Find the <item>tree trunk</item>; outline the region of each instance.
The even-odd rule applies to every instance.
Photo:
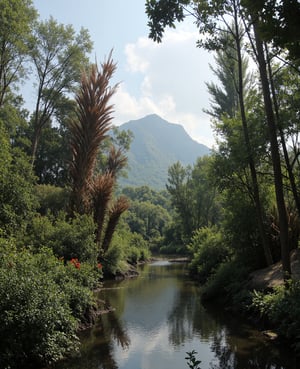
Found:
[[[235,35],[236,46],[237,50],[238,66],[238,91],[239,100],[243,131],[247,154],[247,158],[250,171],[251,175],[252,185],[253,198],[254,200],[259,232],[264,252],[265,259],[268,266],[273,264],[273,259],[265,230],[264,223],[263,209],[261,204],[257,174],[255,166],[249,134],[247,119],[245,110],[244,95],[243,75],[242,56],[240,38],[239,33],[238,12],[237,8],[237,4],[235,2],[234,13]]]
[[[299,218],[300,218],[300,200],[295,179],[295,178],[292,167],[289,157],[285,139],[283,130],[281,124],[279,108],[276,96],[274,82],[273,80],[271,67],[269,59],[268,60],[268,71],[270,83],[273,99],[274,106],[276,119],[281,141],[286,167],[287,170],[290,183],[292,192],[296,206]]]
[[[264,101],[264,104],[269,135],[273,168],[275,190],[277,207],[279,218],[280,236],[281,250],[282,266],[285,280],[289,278],[291,274],[291,268],[289,251],[288,223],[284,196],[282,176],[281,163],[277,138],[277,132],[275,118],[272,103],[268,77],[267,74],[266,59],[264,53],[263,43],[258,33],[257,26],[254,20],[253,24],[257,56],[257,57]]]

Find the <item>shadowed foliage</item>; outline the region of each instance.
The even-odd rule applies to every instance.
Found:
[[[105,216],[107,212],[109,202],[111,201],[113,193],[113,189],[115,181],[111,173],[105,173],[105,174],[97,176],[94,181],[93,184],[92,198],[94,211],[94,220],[97,226],[96,237],[96,242],[98,243],[100,242],[102,233]]]

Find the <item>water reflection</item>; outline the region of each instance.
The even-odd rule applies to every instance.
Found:
[[[114,311],[101,316],[96,327],[81,333],[82,347],[80,356],[70,361],[58,364],[55,368],[62,369],[181,369],[187,368],[184,358],[187,351],[196,350],[201,361],[201,369],[297,369],[296,359],[286,356],[285,352],[265,341],[259,333],[242,324],[232,317],[228,317],[222,310],[210,307],[203,307],[198,296],[200,292],[196,284],[186,277],[186,265],[161,262],[154,265],[146,265],[141,268],[141,276],[133,280],[128,280],[120,282],[107,282],[100,294],[100,298],[106,301],[106,305],[115,307]]]
[[[211,347],[217,359],[217,364],[211,364],[209,368],[216,369],[226,369],[230,368],[235,369],[287,369],[289,368],[294,369],[298,368],[296,358],[291,351],[277,346],[267,341],[261,333],[247,325],[242,323],[237,319],[221,310],[211,309],[211,313],[214,319],[220,322],[222,329],[215,332],[211,339]]]

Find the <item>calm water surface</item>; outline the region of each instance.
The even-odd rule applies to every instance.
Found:
[[[221,306],[205,308],[200,303],[198,286],[186,277],[186,264],[161,261],[141,267],[139,278],[117,282],[106,282],[99,296],[109,306],[115,307],[114,311],[100,317],[97,325],[81,334],[82,347],[80,356],[55,367],[61,369],[188,369],[185,359],[186,352],[194,350],[198,352],[197,357],[201,362],[201,369],[299,369],[300,365],[296,363],[296,358],[287,350],[267,342],[260,332],[254,330],[223,311]]]

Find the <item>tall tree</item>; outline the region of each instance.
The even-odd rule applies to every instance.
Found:
[[[269,136],[272,160],[277,207],[279,217],[280,233],[281,249],[282,265],[285,278],[289,278],[291,274],[290,254],[289,243],[289,235],[287,213],[285,202],[280,153],[279,152],[279,146],[277,138],[277,128],[271,95],[270,84],[268,78],[264,44],[259,34],[257,21],[258,22],[257,14],[252,14],[257,56],[257,60],[258,64],[264,101],[264,105]]]
[[[71,145],[73,156],[70,169],[72,183],[71,206],[72,213],[76,212],[92,214],[97,228],[95,237],[99,248],[99,257],[108,250],[112,237],[121,215],[129,206],[128,200],[123,195],[112,202],[117,172],[125,166],[127,160],[121,151],[111,148],[104,172],[100,173],[97,170],[97,160],[103,142],[107,137],[107,133],[112,127],[111,123],[113,107],[110,103],[111,98],[116,91],[117,85],[110,87],[109,83],[117,67],[110,54],[107,60],[101,66],[100,70],[96,64],[92,66],[90,72],[83,75],[80,87],[76,97],[77,105],[77,119],[71,123]]]
[[[219,59],[223,59],[222,62],[226,60],[222,67],[224,68],[223,73],[216,71],[226,92],[222,93],[214,84],[208,84],[208,89],[212,93],[216,103],[213,109],[213,115],[220,117],[222,114],[228,117],[235,117],[239,115],[242,124],[246,158],[250,170],[251,180],[251,194],[254,200],[257,213],[257,222],[260,232],[263,247],[267,264],[272,264],[272,256],[269,248],[264,226],[264,218],[262,206],[260,198],[257,175],[247,119],[245,101],[245,95],[247,75],[245,73],[245,60],[242,55],[243,39],[244,30],[241,26],[241,20],[240,18],[241,10],[240,0],[232,0],[219,2],[201,1],[191,2],[192,10],[189,12],[195,16],[198,28],[201,34],[207,36],[198,42],[199,46],[203,47],[209,50],[219,50]],[[174,26],[174,20],[182,21],[182,17],[178,12],[178,7],[181,8],[182,15],[186,5],[190,2],[179,1],[172,5],[173,15],[165,16],[158,11],[160,3],[166,3],[163,1],[157,1],[155,6],[153,6],[154,2],[147,1],[148,13],[152,22],[150,22],[151,30],[158,38],[160,42],[164,25]],[[220,29],[219,23],[225,24],[225,29]],[[231,17],[231,24],[227,21]]]
[[[30,41],[32,27],[37,15],[31,0],[0,0],[0,83],[0,108],[4,104],[5,97],[10,90],[12,85],[15,85],[24,75],[24,64],[28,53],[29,39]]]
[[[34,66],[37,90],[36,99],[35,110],[32,117],[32,126],[33,128],[31,153],[32,157],[32,164],[34,164],[35,158],[40,137],[44,127],[50,120],[64,97],[69,93],[74,91],[76,86],[80,80],[81,73],[88,64],[88,59],[87,54],[92,50],[92,44],[87,30],[82,28],[77,35],[74,29],[71,25],[58,24],[52,17],[50,19],[43,22],[38,23],[35,28],[31,46],[30,56]]]
[[[277,89],[278,93],[276,93],[276,90],[274,76],[271,60],[268,52],[267,59],[267,64],[268,76],[270,83],[270,91],[271,91],[274,108],[274,113],[276,118],[278,130],[284,158],[285,162],[286,169],[290,184],[291,191],[293,195],[296,207],[298,212],[298,216],[300,217],[300,196],[298,192],[297,186],[292,163],[291,163],[287,146],[287,142],[286,137],[284,133],[284,125],[279,105],[279,97],[280,99],[279,93],[280,88]],[[288,67],[289,71],[292,72],[291,68]]]
[[[192,203],[191,192],[188,184],[190,180],[191,168],[189,167],[185,168],[180,162],[177,162],[168,169],[168,180],[166,186],[167,190],[171,197],[171,203],[179,217],[177,222],[182,238],[181,242],[185,243],[192,236],[192,232],[195,228],[193,224],[192,209]]]
[[[91,204],[90,194],[95,174],[96,163],[100,145],[106,137],[107,133],[111,127],[113,106],[109,103],[111,98],[115,92],[117,86],[110,87],[109,83],[116,69],[116,65],[113,61],[110,55],[107,61],[102,64],[100,71],[97,65],[92,66],[90,72],[83,75],[79,91],[76,98],[78,106],[77,113],[77,120],[73,121],[70,127],[72,136],[71,141],[71,145],[73,156],[70,169],[72,184],[72,191],[71,206],[74,211],[81,213],[89,212]]]
[[[259,14],[260,21],[257,25],[262,40],[272,44],[273,47],[279,52],[286,49],[288,52],[287,58],[299,68],[300,66],[300,29],[299,25],[300,17],[300,4],[298,0],[284,0],[280,1],[272,0],[255,0],[253,1],[243,0],[243,4],[249,9],[251,9],[252,14]]]

